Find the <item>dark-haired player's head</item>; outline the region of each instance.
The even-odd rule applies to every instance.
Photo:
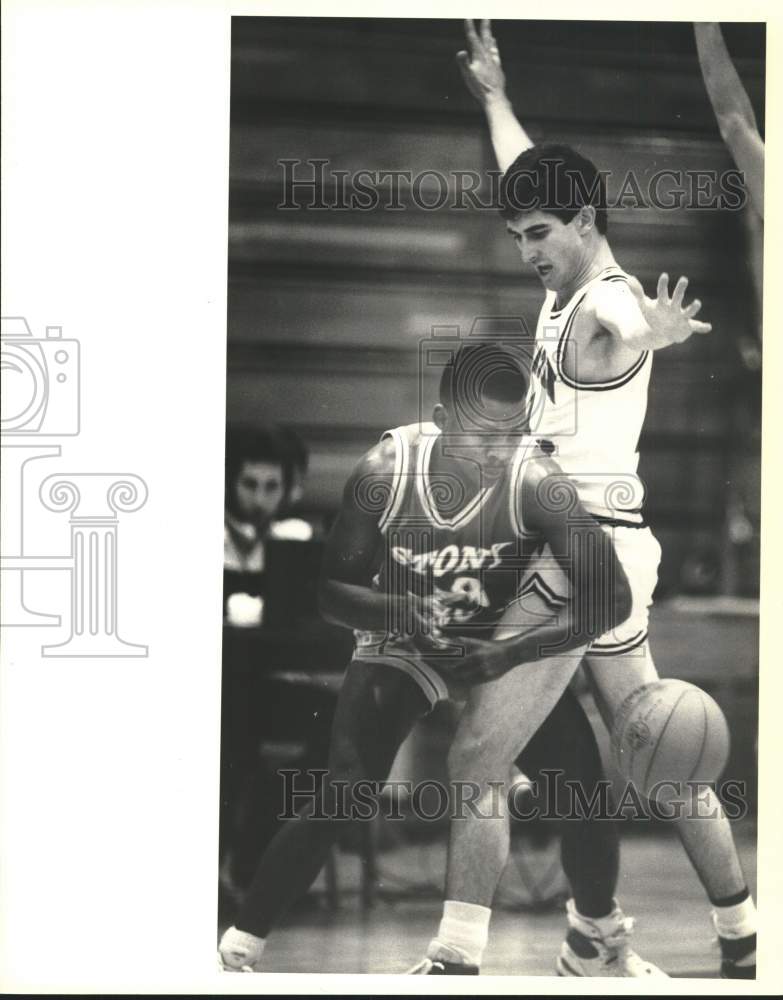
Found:
[[[444,435],[444,441],[450,454],[471,459],[489,476],[500,475],[527,428],[527,405],[528,369],[525,353],[496,342],[484,341],[475,344],[463,343],[442,371],[439,388],[439,403],[435,408],[433,419]]]
[[[284,447],[279,435],[271,430],[243,427],[230,427],[226,435],[226,461],[225,502],[227,512],[238,521],[253,525],[258,533],[262,533],[277,514],[286,496],[285,454]]]
[[[605,177],[591,161],[566,145],[545,144],[527,149],[512,163],[501,180],[500,211],[525,263],[533,267],[546,288],[556,291],[569,285],[596,253],[607,232],[606,188]]]

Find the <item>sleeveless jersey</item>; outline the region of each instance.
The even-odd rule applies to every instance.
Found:
[[[555,308],[556,292],[548,292],[539,316],[529,392],[530,432],[539,438],[550,440],[554,448],[553,458],[573,482],[586,509],[599,519],[638,524],[642,522],[641,511],[645,491],[638,477],[638,442],[646,411],[653,352],[646,351],[621,375],[605,381],[583,381],[578,378],[578,354],[569,353],[569,364],[574,366],[571,377],[564,371],[564,360],[575,320],[589,289],[600,282],[627,282],[627,276],[618,266],[610,266],[580,288],[560,310]]]
[[[538,536],[527,532],[521,522],[517,497],[526,458],[531,454],[536,442],[522,442],[504,475],[471,498],[463,494],[459,479],[429,478],[429,461],[440,430],[433,424],[423,423],[393,429],[382,435],[395,441],[396,457],[392,488],[379,522],[384,541],[378,571],[373,580],[373,589],[399,596],[410,594],[434,599],[435,622],[446,638],[463,634],[485,639],[520,590],[524,566],[538,543]],[[385,632],[355,632],[355,657],[411,652],[414,648],[405,635],[413,622],[391,622]],[[554,601],[563,603],[563,599],[553,594]]]

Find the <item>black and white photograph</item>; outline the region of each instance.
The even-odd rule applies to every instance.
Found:
[[[233,17],[232,21],[220,824],[219,959],[225,971],[754,979],[755,949],[765,35],[765,24]]]
[[[278,4],[272,0],[4,0],[2,15],[2,192],[0,672],[0,992],[18,995],[775,994],[783,981],[783,866],[780,862],[778,618],[783,588],[780,343],[780,15],[765,2],[538,8],[498,1],[483,11],[403,2]]]

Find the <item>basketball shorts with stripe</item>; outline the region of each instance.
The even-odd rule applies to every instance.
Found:
[[[624,570],[630,585],[632,597],[632,608],[630,616],[623,624],[601,636],[590,645],[588,656],[608,656],[625,654],[641,647],[648,639],[649,613],[658,579],[658,572],[661,556],[661,546],[648,527],[607,526],[603,530],[612,537],[618,559]]]
[[[464,700],[465,693],[462,688],[458,689],[421,658],[414,654],[406,655],[402,652],[373,653],[369,650],[358,648],[354,654],[352,661],[383,669],[398,670],[409,676],[419,687],[428,701],[432,710],[439,701],[456,700]]]
[[[629,618],[617,628],[602,635],[591,644],[587,652],[591,656],[609,656],[629,653],[643,645],[648,635],[649,611],[657,582],[661,551],[660,545],[648,527],[602,525],[604,531],[612,538],[616,553],[629,581],[632,597],[632,609]],[[538,560],[527,570],[519,590],[518,607],[515,619],[519,625],[531,624],[535,616],[528,611],[529,595],[535,593],[543,599],[552,613],[557,613],[565,604],[571,587],[567,577],[546,545]]]

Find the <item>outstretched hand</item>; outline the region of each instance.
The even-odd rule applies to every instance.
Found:
[[[705,334],[712,330],[711,324],[694,319],[702,307],[701,301],[695,298],[688,306],[683,306],[683,301],[688,282],[687,277],[680,277],[670,299],[667,273],[663,273],[659,276],[656,299],[651,299],[646,296],[640,282],[634,277],[629,278],[629,287],[637,302],[650,331],[649,336],[649,348],[656,349],[683,342],[694,333]]]
[[[491,32],[490,20],[485,19],[481,20],[479,33],[476,32],[472,19],[466,19],[465,24],[466,37],[469,50],[457,52],[457,60],[464,79],[471,93],[483,104],[496,97],[505,95],[505,78],[502,68],[497,44]]]

